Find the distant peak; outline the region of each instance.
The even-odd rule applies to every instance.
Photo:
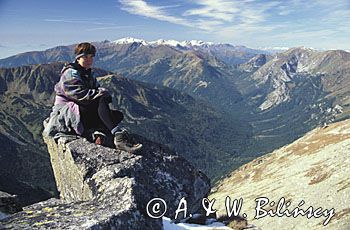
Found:
[[[134,38],[130,37],[127,37],[123,38],[113,41],[113,43],[118,44],[128,44],[136,42],[136,43],[140,43],[144,45],[148,45],[148,44],[145,40],[141,39]]]
[[[156,45],[163,45],[176,46],[181,45],[179,41],[175,40],[167,40],[163,39],[159,39],[154,41],[149,42],[149,44]]]
[[[257,49],[266,51],[268,52],[271,53],[279,53],[284,52],[290,49],[290,47],[260,47]]]
[[[175,46],[173,47],[180,46],[185,47],[204,46],[208,45],[206,46],[214,45],[214,43],[212,42],[206,42],[199,40],[182,41],[182,42],[175,40],[170,40],[160,39],[152,41],[149,41],[149,42],[142,39],[140,39],[129,37],[125,37],[127,38],[123,38],[113,41],[113,43],[118,44],[127,44],[137,42],[135,43],[140,43],[144,45],[162,45]]]
[[[199,40],[192,40],[190,41],[184,41],[181,43],[185,46],[199,46],[210,45],[214,45],[214,43],[212,42],[206,42]]]
[[[303,46],[299,47],[297,47],[291,48],[284,52],[284,53],[288,55],[292,54],[296,55],[305,54],[311,54],[317,52],[317,50],[315,49]]]
[[[317,50],[311,47],[299,46],[301,47],[297,47],[291,48],[288,50],[292,50],[307,51],[315,51]]]

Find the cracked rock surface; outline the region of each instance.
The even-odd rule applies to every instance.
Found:
[[[57,186],[60,193],[60,199],[53,198],[27,207],[22,211],[7,217],[0,222],[0,227],[19,229],[45,229],[49,228],[56,229],[72,229],[76,228],[85,229],[162,229],[162,219],[151,219],[146,212],[147,203],[154,198],[162,198],[167,204],[166,216],[174,218],[177,207],[182,197],[186,198],[189,213],[198,211],[202,198],[207,196],[210,190],[210,181],[204,174],[193,167],[190,163],[167,148],[138,136],[133,137],[143,144],[143,148],[137,153],[133,154],[93,144],[82,138],[75,139],[60,138],[57,143],[52,138],[45,138],[49,152]]]

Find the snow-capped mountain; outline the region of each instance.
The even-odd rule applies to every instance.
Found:
[[[268,52],[271,54],[284,52],[288,50],[289,49],[291,48],[289,47],[260,47],[257,49],[262,50]]]
[[[144,45],[149,45],[149,43],[142,39],[140,39],[129,37],[125,37],[127,38],[123,38],[113,41],[112,42],[112,43],[119,44],[125,44],[140,43]]]
[[[128,64],[124,65],[125,57],[134,56],[131,60],[138,59],[131,62],[135,63],[144,64],[154,58],[158,59],[161,58],[181,52],[195,51],[207,55],[214,56],[229,65],[236,65],[245,63],[257,54],[267,54],[268,52],[260,50],[251,49],[245,46],[208,42],[197,40],[181,41],[160,39],[153,41],[148,41],[131,37],[127,37],[112,41],[107,40],[100,42],[93,42],[98,51],[96,58],[95,64],[99,67],[106,69],[111,69],[116,71],[118,63],[123,63],[124,67],[133,67]],[[56,61],[72,61],[74,57],[73,52],[75,44],[67,46],[59,46],[48,49],[44,51],[35,51],[17,54],[0,60],[0,67],[17,67],[23,65],[39,64],[55,62]],[[112,66],[98,66],[99,61],[107,63]]]
[[[113,41],[112,42],[112,43],[119,44],[125,44],[140,43],[143,45],[148,46],[152,46],[165,45],[175,47],[179,47],[188,48],[202,46],[210,46],[215,44],[212,42],[205,42],[200,40],[180,41],[182,42],[175,40],[170,40],[160,39],[152,41],[146,41],[146,40],[129,37],[125,38],[120,39]]]
[[[153,48],[161,46],[166,46],[176,50],[183,51],[187,51],[192,50],[211,54],[218,58],[227,64],[232,65],[242,64],[258,54],[267,54],[272,53],[268,51],[252,49],[242,45],[234,45],[226,43],[220,43],[206,42],[199,40],[187,40],[183,41],[171,40],[160,39],[152,41],[146,41],[146,40],[128,37],[117,40],[113,41],[112,40],[111,44],[118,45],[133,45],[131,44],[142,46],[151,47]]]

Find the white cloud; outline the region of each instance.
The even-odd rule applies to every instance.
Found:
[[[289,6],[283,5],[279,5],[281,6],[277,7],[278,13],[279,15],[284,16],[291,14],[293,11],[291,7]]]
[[[190,27],[193,34],[202,34],[208,36],[217,41],[238,41],[243,43],[247,42],[254,43],[262,40],[266,43],[274,44],[276,41],[283,45],[287,43],[291,44],[304,41],[312,41],[321,38],[337,39],[336,33],[341,34],[349,34],[350,20],[350,2],[347,0],[316,0],[312,1],[294,0],[287,1],[277,0],[262,1],[260,0],[243,0],[239,1],[227,0],[191,0],[189,5],[185,5],[167,6],[168,5],[157,6],[146,2],[146,0],[119,0],[123,10],[133,14],[168,22],[179,25]]]
[[[132,26],[108,26],[106,27],[98,27],[86,29],[86,31],[92,31],[103,30],[107,30],[120,29],[131,28],[135,28],[135,26],[131,27]]]
[[[225,0],[194,0],[191,2],[199,6],[187,10],[178,16],[172,15],[164,10],[169,8],[169,6],[157,6],[149,4],[144,0],[119,0],[122,6],[122,9],[132,14],[139,15],[146,17],[168,22],[189,27],[200,29],[204,31],[215,31],[227,27],[243,25],[254,25],[258,26],[258,24],[265,21],[268,15],[264,12],[278,5],[278,2],[274,2],[256,3],[256,0],[248,0],[237,2]]]
[[[88,20],[84,19],[44,19],[44,21],[49,22],[54,22],[69,23],[84,24],[97,25],[114,26],[117,24],[113,23],[99,22],[95,20],[91,19]]]
[[[255,0],[238,1],[216,0],[194,0],[193,2],[199,5],[199,8],[190,9],[185,12],[183,16],[191,16],[195,15],[201,17],[210,18],[214,20],[220,20],[228,24],[252,24],[259,23],[265,21],[268,16],[265,12],[280,4],[279,2],[269,2],[259,3]]]
[[[204,30],[206,32],[211,32],[215,29],[213,28],[222,28],[222,24],[224,24],[220,21],[216,20],[209,21],[204,19],[197,19],[196,22],[194,22],[195,27],[199,29]]]
[[[334,31],[332,30],[325,29],[323,30],[298,30],[287,32],[282,32],[282,33],[271,36],[271,37],[275,39],[286,40],[294,39],[297,40],[307,39],[318,38],[326,38],[334,34]]]
[[[191,9],[186,11],[183,16],[197,16],[211,18],[230,22],[234,20],[236,14],[240,11],[239,6],[237,3],[231,1],[217,0],[219,1],[211,0],[198,0],[194,2],[201,6],[200,8]]]
[[[119,0],[119,1],[122,5],[122,9],[130,13],[156,19],[158,20],[165,21],[176,24],[187,26],[191,26],[191,23],[185,19],[169,15],[163,10],[167,7],[164,7],[154,6],[146,3],[145,1],[141,0]]]

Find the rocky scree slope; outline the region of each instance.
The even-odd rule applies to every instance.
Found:
[[[350,144],[350,119],[332,124],[327,127],[314,129],[298,140],[271,153],[258,158],[234,171],[226,178],[217,183],[212,190],[210,199],[215,198],[219,213],[226,213],[225,206],[225,197],[229,196],[233,199],[244,198],[243,207],[241,213],[246,213],[250,222],[264,229],[339,229],[344,230],[350,228],[350,205],[349,201],[350,187],[349,179],[350,171],[349,162]],[[334,209],[335,214],[326,227],[322,226],[327,217],[313,218],[309,219],[305,216],[291,217],[271,217],[267,216],[258,220],[254,219],[256,205],[255,198],[266,197],[275,205],[268,205],[263,209],[276,211],[277,204],[282,197],[292,204],[287,208],[291,212],[303,199],[304,203],[300,207],[305,211],[311,206],[315,209],[321,207],[322,211]],[[282,210],[286,209],[285,205]]]

